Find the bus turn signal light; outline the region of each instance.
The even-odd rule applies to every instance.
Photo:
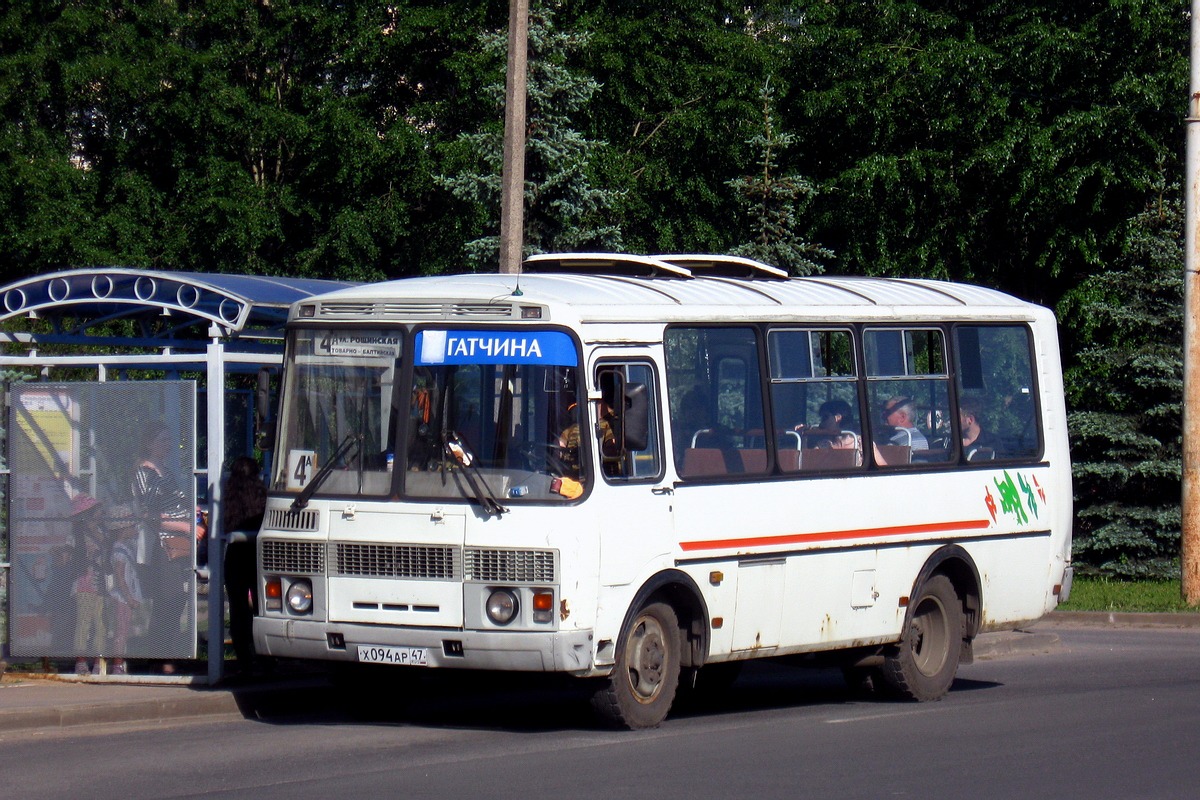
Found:
[[[282,586],[280,577],[267,578],[264,591],[265,597],[265,609],[269,611],[282,611]]]
[[[532,598],[533,620],[535,622],[543,623],[550,622],[553,616],[554,598],[552,591],[535,591]]]

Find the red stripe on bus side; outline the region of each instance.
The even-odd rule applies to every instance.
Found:
[[[781,536],[759,537],[691,542],[682,542],[680,546],[685,551],[691,551],[834,541],[859,538],[935,533],[959,530],[976,530],[988,528],[991,523],[988,519],[921,524],[902,526],[785,535]]]

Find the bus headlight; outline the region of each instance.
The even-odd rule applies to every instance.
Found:
[[[490,621],[498,625],[506,625],[513,620],[516,615],[518,607],[517,597],[510,591],[505,589],[499,589],[494,591],[489,595],[486,605],[486,613]]]
[[[306,614],[311,611],[313,603],[312,585],[308,580],[300,579],[292,582],[287,591],[287,605],[295,614]]]

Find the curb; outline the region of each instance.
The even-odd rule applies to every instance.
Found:
[[[81,702],[75,697],[28,706],[0,709],[0,733],[44,729],[61,729],[117,723],[153,723],[184,719],[220,718],[246,718],[283,715],[296,708],[308,709],[320,703],[316,695],[327,683],[320,679],[305,677],[263,684],[214,689],[193,687],[180,683],[169,685],[131,680],[120,683],[95,680],[98,688],[106,690],[116,687],[133,695]],[[85,684],[89,681],[61,681],[32,676],[27,680],[11,674],[5,678],[17,677],[17,681],[2,691],[43,691],[37,684]],[[152,691],[158,696],[138,699],[133,684]]]
[[[1044,654],[1052,652],[1061,644],[1058,634],[1021,630],[1011,632],[983,634],[976,638],[973,644],[973,654],[976,660],[981,660],[1019,654]]]
[[[207,696],[133,701],[125,703],[97,703],[44,708],[12,709],[0,714],[5,732],[19,730],[64,728],[87,725],[136,722],[160,722],[170,720],[235,715],[239,717],[243,715],[236,698],[230,693],[214,693]]]
[[[1055,611],[1042,618],[1039,623],[1059,625],[1109,627],[1150,627],[1195,628],[1200,627],[1200,613],[1186,612],[1135,613],[1131,612],[1085,612]]]

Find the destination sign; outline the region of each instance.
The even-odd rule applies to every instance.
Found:
[[[400,355],[401,339],[395,335],[376,333],[338,333],[325,334],[316,344],[316,353],[337,356],[394,359]]]
[[[577,353],[570,337],[561,331],[485,330],[452,330],[448,331],[426,330],[418,333],[416,343],[417,365],[424,366],[472,364],[530,364],[564,366],[576,366],[578,362]]]

